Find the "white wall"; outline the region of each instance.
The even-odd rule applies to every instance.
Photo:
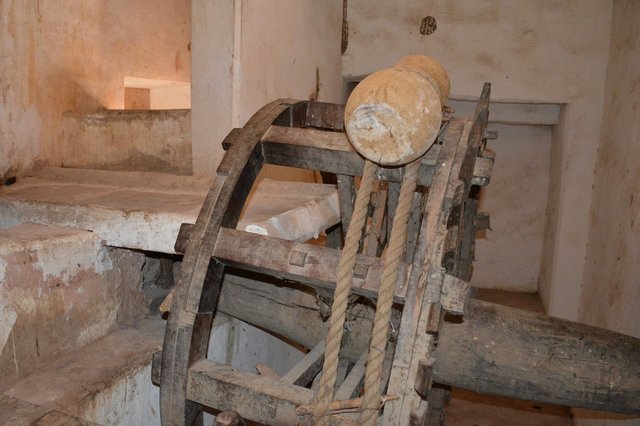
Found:
[[[490,214],[491,230],[477,235],[476,248],[476,257],[471,285],[477,287],[529,292],[536,292],[538,288],[539,272],[542,256],[543,240],[549,180],[550,154],[552,139],[551,126],[490,124],[489,128],[499,132],[499,139],[488,141],[488,147],[497,154],[490,185],[481,191],[479,210]]]
[[[580,307],[580,320],[640,338],[640,120],[640,2],[625,0],[614,2],[614,23],[611,42],[611,54],[606,83],[605,113],[602,130],[602,139],[596,169],[587,260],[584,283]]]
[[[135,75],[141,77],[185,81],[190,79],[190,0],[168,0],[162,2],[162,8],[156,0],[65,0],[49,1],[27,0],[1,0],[0,8],[0,176],[9,171],[18,173],[43,164],[60,165],[62,160],[61,140],[59,132],[63,113],[68,111],[85,112],[109,108],[122,108],[124,104],[124,75]]]
[[[272,100],[283,98],[309,99],[316,92],[316,70],[318,68],[320,80],[319,100],[340,102],[342,89],[341,76],[340,35],[342,12],[341,0],[322,1],[302,0],[239,0],[224,2],[212,2],[205,0],[193,0],[193,87],[192,102],[193,120],[192,124],[193,138],[192,146],[194,173],[212,175],[223,154],[220,143],[232,127],[240,127],[261,107]]]
[[[579,312],[581,321],[640,338],[640,119],[640,2],[632,0],[615,0],[613,8],[613,21],[602,130],[602,140],[597,158],[589,238],[583,288]],[[576,424],[581,426],[610,425],[640,425],[640,416],[622,421],[620,416],[578,412],[574,416]]]
[[[240,127],[260,108],[270,101],[280,98],[308,99],[316,96],[316,75],[319,74],[318,100],[340,102],[342,91],[340,37],[342,14],[342,1],[336,0],[318,2],[310,0],[244,0],[224,1],[194,0],[192,4],[192,149],[194,173],[212,175],[224,154],[220,144],[232,127]],[[235,320],[222,322],[217,317],[212,332],[209,357],[254,372],[255,363],[262,361],[282,373],[301,357],[301,353],[282,341],[265,332]],[[291,178],[293,173],[272,168],[270,177]]]
[[[597,147],[599,142],[606,67],[611,16],[611,2],[603,0],[576,1],[524,0],[475,1],[471,0],[437,0],[426,2],[403,0],[392,2],[381,0],[349,0],[349,46],[343,60],[343,73],[346,77],[366,74],[391,65],[404,55],[416,53],[428,54],[440,60],[448,70],[452,83],[452,95],[456,97],[477,97],[485,80],[493,83],[492,97],[496,99],[567,104],[552,147],[551,159],[550,210],[554,215],[548,223],[544,248],[548,256],[542,270],[540,287],[547,310],[553,315],[576,319],[585,258],[591,187]],[[420,36],[419,28],[422,18],[429,15],[436,17],[438,29],[430,36]]]

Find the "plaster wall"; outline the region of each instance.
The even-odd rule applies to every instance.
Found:
[[[193,74],[192,113],[194,173],[213,174],[222,157],[221,141],[233,127],[241,127],[262,105],[279,98],[313,99],[340,102],[342,88],[341,77],[340,34],[342,15],[342,2],[338,0],[318,2],[310,0],[237,0],[233,2],[209,2],[202,0],[193,0]],[[276,171],[271,177],[281,177],[285,173]]]
[[[602,0],[573,1],[457,1],[435,0],[427,3],[405,0],[390,2],[379,0],[350,0],[349,5],[349,46],[343,58],[343,74],[347,79],[393,65],[401,56],[423,52],[436,58],[447,68],[452,84],[452,97],[477,97],[485,80],[493,83],[492,98],[532,103],[545,102],[565,104],[561,122],[551,149],[550,213],[545,232],[544,251],[549,253],[541,271],[540,289],[547,311],[554,315],[572,319],[577,319],[580,290],[585,259],[591,188],[597,148],[599,142],[602,111],[611,19],[611,2]],[[419,31],[421,20],[428,15],[436,18],[438,28],[431,36],[421,35]]]
[[[472,283],[475,287],[527,292],[536,292],[538,288],[539,268],[541,263],[546,210],[552,136],[551,126],[545,126],[490,124],[488,129],[498,131],[499,135],[498,139],[489,141],[488,146],[496,155],[490,185],[481,191],[479,210],[490,214],[491,230],[477,235],[474,269]]]
[[[150,171],[191,174],[191,116],[189,110],[163,110],[161,111],[105,111],[90,113],[65,113],[61,123],[62,141],[62,167],[141,171]]]
[[[36,0],[0,0],[0,152],[0,176],[9,171],[18,173],[43,164],[60,165],[62,161],[62,141],[59,133],[62,113],[67,111],[84,112],[110,108],[124,108],[124,76],[128,75],[169,80],[190,81],[190,0],[170,0],[159,3],[153,0],[85,0],[80,2],[71,0],[42,1]]]
[[[606,84],[605,112],[602,130],[602,141],[597,160],[585,278],[580,306],[580,320],[640,338],[640,262],[640,241],[638,228],[640,224],[640,197],[638,193],[640,178],[640,85],[640,3],[633,1],[615,1],[614,6],[614,23],[611,42],[611,53]]]
[[[28,374],[56,356],[83,346],[102,337],[114,327],[118,318],[129,314],[128,309],[136,310],[140,308],[133,299],[129,300],[130,293],[125,289],[133,289],[140,278],[140,269],[144,260],[144,255],[130,251],[106,248],[92,232],[64,228],[25,224],[0,230],[0,375],[3,387]]]

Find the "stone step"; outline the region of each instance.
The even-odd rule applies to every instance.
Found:
[[[19,426],[84,426],[95,425],[95,423],[80,419],[61,412],[44,407],[35,405],[28,402],[4,395],[0,395],[0,424],[4,425]]]
[[[104,247],[94,232],[58,227],[29,224],[23,224],[0,230],[0,388],[8,386],[14,381],[33,371],[54,357],[66,352],[74,350],[102,337],[115,326],[118,315],[129,306],[131,292],[127,291],[140,279],[140,269],[145,256],[131,251]]]
[[[169,253],[175,253],[173,248],[181,223],[194,223],[211,183],[211,178],[148,172],[135,172],[50,168],[10,186],[0,187],[0,229],[26,222],[90,230],[110,246]],[[311,183],[273,181],[264,179],[257,185],[242,216],[240,228],[276,237],[301,241],[313,237],[339,221],[338,197],[335,186]]]
[[[4,392],[4,397],[10,397],[45,409],[51,410],[101,425],[135,426],[144,425],[159,425],[159,390],[151,383],[151,362],[152,354],[161,348],[165,324],[161,318],[145,318],[138,321],[134,327],[118,328],[102,338],[75,351],[56,358],[45,364]]]

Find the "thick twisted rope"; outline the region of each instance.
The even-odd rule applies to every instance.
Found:
[[[351,288],[351,282],[361,235],[366,222],[369,203],[377,167],[373,162],[366,161],[359,190],[357,194],[352,217],[347,233],[340,260],[329,325],[326,341],[325,355],[321,382],[316,399],[314,414],[317,420],[317,425],[327,425],[329,420],[328,412],[333,398],[337,372],[338,361],[349,295]]]
[[[383,272],[379,289],[372,334],[365,376],[365,391],[360,419],[360,425],[376,425],[380,406],[382,366],[384,360],[394,292],[400,263],[404,253],[407,235],[408,222],[413,200],[413,194],[416,188],[420,161],[417,160],[406,166],[395,215],[393,221],[391,234],[384,263]]]

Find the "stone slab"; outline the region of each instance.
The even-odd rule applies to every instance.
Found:
[[[15,398],[5,395],[0,395],[0,425],[23,426],[88,426],[97,424],[74,417],[64,413],[40,406]]]
[[[140,269],[145,258],[142,254],[126,250],[104,247],[95,234],[88,231],[31,224],[22,224],[0,230],[0,372],[1,388],[31,372],[47,361],[62,353],[78,348],[105,335],[114,327],[119,314],[128,306],[126,289],[135,286],[136,280],[140,281]]]
[[[210,178],[147,172],[131,172],[52,168],[31,177],[21,179],[14,185],[0,188],[0,229],[23,223],[34,223],[90,230],[110,246],[169,253],[174,253],[173,248],[181,223],[194,223],[211,182]],[[281,238],[303,240],[313,237],[339,221],[337,190],[333,185],[265,180],[258,184],[243,214],[241,225],[246,229]]]
[[[151,384],[151,355],[161,349],[165,323],[161,318],[148,318],[139,321],[135,327],[117,329],[103,338],[69,354],[56,358],[5,391],[5,395],[33,404],[103,425],[159,425],[158,388]]]

